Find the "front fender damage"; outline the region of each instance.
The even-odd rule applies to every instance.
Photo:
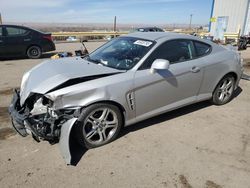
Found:
[[[72,164],[72,149],[75,149],[77,145],[72,140],[73,135],[71,135],[72,129],[76,123],[80,113],[81,107],[67,108],[59,110],[55,110],[51,108],[50,101],[43,97],[39,95],[37,97],[33,96],[34,100],[27,101],[24,106],[20,106],[20,98],[19,91],[15,90],[12,102],[9,108],[9,111],[11,118],[13,126],[20,135],[24,137],[30,134],[38,143],[42,140],[47,141],[51,144],[55,144],[59,142],[59,147],[61,151],[62,155],[65,160],[67,164]],[[73,143],[74,148],[71,148]],[[77,149],[82,149],[78,147]]]
[[[64,123],[61,128],[61,131],[59,143],[59,148],[62,155],[65,161],[68,165],[71,165],[72,163],[72,150],[70,140],[70,136],[72,129],[74,125],[77,120],[77,118],[72,118]]]

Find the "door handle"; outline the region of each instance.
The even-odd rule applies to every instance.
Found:
[[[4,41],[0,40],[0,44],[1,43]]]
[[[191,72],[196,73],[200,72],[200,68],[196,66],[195,66],[191,68]]]
[[[30,39],[24,39],[25,42],[30,41],[32,40]]]

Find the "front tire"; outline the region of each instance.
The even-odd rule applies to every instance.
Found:
[[[27,52],[27,56],[31,59],[37,59],[41,57],[42,53],[41,48],[37,46],[32,46],[28,48]]]
[[[229,102],[233,97],[234,90],[235,86],[235,78],[231,75],[227,75],[222,79],[216,87],[216,89],[215,89],[212,97],[211,102],[216,105],[223,105]]]
[[[78,120],[77,129],[77,139],[80,144],[88,148],[89,149],[99,147],[103,145],[107,144],[113,141],[118,135],[121,129],[123,121],[122,120],[122,116],[120,111],[119,108],[113,105],[104,103],[100,103],[98,104],[94,104],[88,107],[82,111],[81,115]]]

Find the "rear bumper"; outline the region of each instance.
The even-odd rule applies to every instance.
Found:
[[[47,43],[43,44],[42,49],[43,52],[46,52],[55,51],[56,49],[54,42],[45,42]]]

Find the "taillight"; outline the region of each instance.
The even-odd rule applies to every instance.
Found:
[[[43,37],[43,38],[48,40],[52,41],[52,36],[50,35],[46,35],[44,36]]]

